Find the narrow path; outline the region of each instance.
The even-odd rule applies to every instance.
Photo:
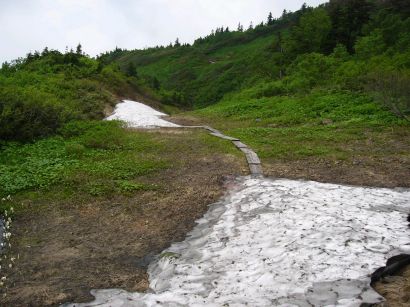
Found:
[[[259,158],[255,152],[245,144],[240,141],[239,139],[235,138],[225,135],[219,131],[209,126],[181,126],[184,128],[202,128],[207,130],[211,132],[210,134],[216,137],[231,141],[233,144],[235,146],[244,153],[248,164],[251,175],[256,176],[262,176],[263,174],[261,163]]]

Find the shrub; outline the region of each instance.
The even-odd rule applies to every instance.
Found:
[[[375,99],[388,108],[396,115],[399,117],[410,121],[410,73],[397,72],[376,72],[369,74],[366,85],[367,89],[371,92]]]
[[[356,54],[359,58],[366,59],[371,57],[372,56],[380,54],[386,49],[386,46],[383,40],[383,37],[381,31],[373,31],[370,35],[362,37],[363,38],[358,39],[354,47],[356,52]]]
[[[0,139],[7,140],[30,141],[37,138],[47,136],[53,134],[62,124],[68,120],[69,116],[64,107],[58,104],[47,95],[41,93],[34,89],[27,89],[25,90],[13,87],[0,89]]]
[[[104,122],[96,123],[93,127],[84,133],[80,140],[81,144],[87,147],[95,149],[119,149],[123,147],[126,143],[128,138],[125,130],[121,128],[121,122],[110,122],[106,121]]]
[[[69,143],[65,145],[65,148],[67,155],[72,156],[78,158],[82,157],[85,151],[85,147],[83,145],[76,143]]]

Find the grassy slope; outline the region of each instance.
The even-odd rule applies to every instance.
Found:
[[[394,128],[405,131],[409,127],[404,120],[400,120],[388,111],[382,108],[368,97],[347,92],[325,93],[318,91],[309,95],[297,96],[281,96],[256,98],[235,96],[216,105],[194,112],[198,115],[202,116],[227,132],[248,142],[258,150],[262,158],[283,159],[298,159],[307,156],[334,156],[340,159],[345,159],[348,155],[347,143],[368,138],[363,132],[375,133],[390,130]],[[403,151],[396,154],[404,154]]]
[[[154,76],[159,79],[163,89],[175,90],[186,95],[187,103],[195,107],[205,106],[216,102],[227,93],[238,89],[246,84],[252,84],[254,80],[270,78],[273,73],[267,66],[271,61],[269,48],[275,39],[275,33],[260,37],[252,35],[244,44],[239,40],[231,45],[214,48],[212,46],[204,45],[174,49],[159,50],[151,52],[138,51],[127,53],[117,60],[121,67],[126,67],[128,62],[132,62],[136,64],[139,75],[145,75]],[[234,36],[244,37],[246,33],[230,33]]]

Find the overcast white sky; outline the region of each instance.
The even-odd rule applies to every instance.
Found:
[[[0,0],[0,63],[23,56],[30,51],[41,50],[46,46],[63,51],[65,46],[74,47],[81,41],[84,51],[92,56],[113,49],[117,46],[121,48],[132,49],[158,45],[165,45],[179,37],[180,41],[192,43],[194,39],[207,34],[218,26],[228,26],[235,29],[240,21],[246,28],[252,20],[255,24],[265,20],[270,10],[276,18],[281,15],[283,9],[295,11],[305,2],[312,7],[327,1],[321,0]]]

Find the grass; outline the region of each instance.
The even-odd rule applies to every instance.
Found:
[[[343,160],[352,159],[358,155],[364,155],[377,157],[390,156],[408,156],[409,139],[410,135],[408,123],[398,118],[365,95],[346,91],[332,91],[316,90],[307,95],[275,96],[264,95],[266,87],[260,85],[226,97],[218,104],[187,114],[200,117],[201,121],[209,123],[229,135],[239,138],[256,150],[262,159],[266,162],[278,159],[288,161],[313,157],[320,157],[333,160]]]
[[[74,127],[66,127],[63,131],[66,137],[59,136],[46,139],[30,144],[23,145],[9,144],[3,147],[0,162],[0,194],[2,198],[7,195],[35,191],[45,191],[53,188],[57,185],[61,186],[67,195],[71,195],[79,191],[95,196],[106,195],[110,193],[127,193],[138,190],[145,190],[155,188],[152,186],[143,184],[138,182],[137,177],[169,167],[168,162],[163,158],[158,158],[156,153],[163,149],[163,145],[146,134],[126,131],[121,128],[121,124],[116,122],[89,122],[80,133],[76,130],[85,123],[79,123]]]
[[[9,143],[1,148],[0,163],[0,197],[15,196],[21,201],[27,200],[38,201],[46,199],[53,200],[67,200],[76,198],[80,196],[86,199],[99,198],[109,198],[118,195],[130,196],[140,191],[157,190],[163,188],[162,183],[146,182],[142,179],[166,169],[178,168],[183,163],[180,154],[187,151],[198,150],[198,157],[220,153],[224,153],[232,155],[240,155],[230,143],[216,138],[200,131],[182,131],[166,134],[122,129],[121,122],[97,121],[70,122],[60,130],[60,135],[28,144]],[[13,205],[18,209],[18,204],[11,204],[2,201],[0,210],[4,210]],[[181,142],[181,133],[187,133],[187,142]],[[179,153],[176,155],[168,153]]]

